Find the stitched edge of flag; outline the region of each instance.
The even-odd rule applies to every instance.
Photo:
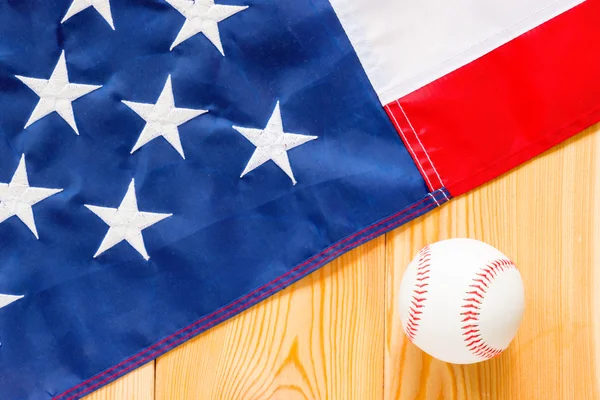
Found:
[[[54,397],[53,400],[76,400],[106,385],[133,370],[165,353],[184,342],[225,320],[251,307],[313,272],[338,257],[352,249],[418,217],[448,201],[451,197],[449,192],[445,188],[441,188],[432,193],[428,193],[425,197],[400,211],[365,228],[339,241],[273,280],[194,322],[186,327],[144,349],[136,354],[80,383],[64,392]]]
[[[425,147],[419,138],[416,130],[404,110],[399,99],[384,106],[385,110],[393,124],[402,141],[408,149],[410,154],[426,182],[429,189],[432,191],[438,190],[445,187],[440,175],[434,165]]]

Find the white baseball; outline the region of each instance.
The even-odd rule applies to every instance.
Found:
[[[471,239],[451,239],[434,243],[422,249],[411,262],[402,278],[398,300],[400,320],[407,336],[420,349],[437,359],[454,364],[469,364],[486,360],[498,355],[508,347],[518,331],[524,312],[524,289],[521,276],[514,263],[497,249],[485,243]]]

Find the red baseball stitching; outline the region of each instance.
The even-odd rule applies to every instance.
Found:
[[[412,299],[409,308],[409,315],[405,330],[408,337],[413,341],[419,328],[422,313],[421,309],[423,308],[426,301],[427,288],[429,285],[428,281],[430,277],[430,269],[431,251],[429,246],[425,246],[419,253],[419,258],[417,266],[416,281],[414,286]]]
[[[466,297],[462,306],[463,312],[461,311],[463,336],[468,348],[474,355],[486,359],[490,359],[500,354],[505,349],[500,349],[494,348],[485,343],[481,334],[479,327],[479,323],[480,307],[492,281],[497,277],[499,273],[511,269],[516,269],[515,265],[511,260],[505,259],[499,259],[489,263],[476,273],[471,285],[469,285],[470,290],[466,292]]]

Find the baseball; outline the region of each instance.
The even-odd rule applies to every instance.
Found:
[[[455,364],[470,364],[493,358],[504,351],[516,335],[524,313],[524,288],[520,273],[513,262],[495,248],[485,243],[471,239],[450,239],[428,245],[419,252],[408,266],[400,285],[398,298],[399,314],[404,331],[410,340],[423,351],[439,360]]]

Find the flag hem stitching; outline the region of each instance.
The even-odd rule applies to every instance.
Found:
[[[76,400],[113,381],[145,363],[152,360],[200,333],[258,303],[321,267],[346,252],[427,212],[445,202],[449,201],[451,197],[445,188],[441,188],[432,193],[428,193],[425,197],[400,211],[369,226],[341,240],[269,282],[187,326],[168,336],[108,369],[101,372],[54,397],[53,400]],[[236,306],[237,307],[219,316],[220,314]],[[432,202],[430,194],[434,194]]]

